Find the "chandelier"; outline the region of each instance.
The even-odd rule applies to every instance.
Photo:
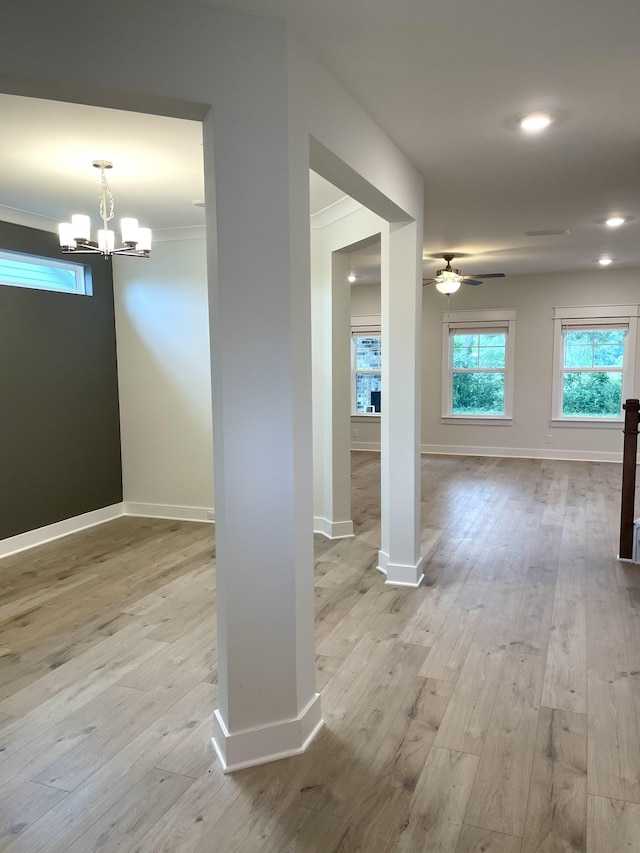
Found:
[[[106,177],[106,170],[111,169],[114,165],[108,160],[95,160],[92,165],[100,170],[101,180],[101,187],[99,211],[103,227],[98,232],[97,242],[91,240],[91,221],[89,215],[79,214],[72,215],[71,222],[62,223],[58,226],[60,247],[64,253],[100,253],[107,259],[113,255],[123,255],[149,258],[151,246],[151,229],[139,227],[137,218],[122,218],[121,225],[122,245],[115,247],[115,232],[107,227],[114,216],[114,199]]]

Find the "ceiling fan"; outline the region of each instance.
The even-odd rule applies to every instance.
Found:
[[[423,285],[435,282],[437,291],[449,295],[457,291],[462,283],[472,285],[479,285],[483,283],[481,279],[505,277],[505,273],[496,273],[472,275],[463,275],[459,269],[453,269],[450,262],[457,256],[452,253],[447,253],[442,256],[446,263],[444,269],[437,270],[435,278],[423,279]]]

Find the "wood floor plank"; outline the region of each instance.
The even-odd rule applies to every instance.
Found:
[[[73,578],[21,595],[0,605],[0,624],[5,621],[27,612],[35,607],[39,606],[55,597],[62,595],[81,585],[88,583],[96,578],[97,574],[85,574],[78,578]]]
[[[109,809],[132,789],[144,790],[142,783],[158,762],[192,731],[193,727],[211,713],[213,690],[212,685],[200,684],[186,695],[167,712],[94,773],[78,788],[22,833],[9,847],[10,853],[39,853],[43,851],[65,851]]]
[[[465,819],[465,823],[519,837],[523,834],[534,753],[544,670],[544,660],[538,656],[509,652],[501,683],[497,696]]]
[[[618,591],[610,591],[597,585],[589,588],[587,601],[588,627],[588,769],[589,793],[640,803],[640,747],[632,682],[629,670],[623,620],[624,608]]]
[[[602,797],[594,796],[592,800],[592,807],[593,811],[590,826],[588,853],[636,853],[640,848],[640,805]]]
[[[128,690],[129,700],[121,705],[117,713],[112,715],[87,737],[35,776],[33,780],[67,791],[72,791],[153,724],[174,705],[199,684],[200,678],[185,668],[179,677],[168,675],[168,679],[154,691]],[[205,742],[210,748],[210,742],[205,738]]]
[[[215,756],[211,740],[213,729],[213,713],[192,729],[190,733],[168,753],[156,763],[156,767],[196,779],[206,772],[207,768],[214,762]]]
[[[500,833],[465,824],[462,828],[455,853],[520,853],[521,845],[521,838]]]
[[[330,851],[337,853],[345,849],[341,842],[349,828],[349,820],[292,805],[286,810],[265,842],[255,853],[284,853],[326,853]]]
[[[586,716],[569,711],[556,710],[543,707],[540,714],[526,820],[521,853],[579,853],[586,849],[587,817],[587,733]]]
[[[435,747],[430,752],[410,806],[405,830],[400,837],[397,847],[398,853],[412,853],[421,849],[433,853],[455,853],[462,826],[465,811],[478,764],[477,756]]]
[[[511,641],[511,649],[526,654],[546,655],[555,595],[557,567],[543,564],[529,568],[524,586],[520,610],[517,617]],[[558,533],[554,530],[551,536],[559,538]],[[551,564],[558,559],[557,553],[555,558],[551,558]],[[553,544],[548,544],[545,550],[553,548]]]
[[[211,772],[204,773],[190,787],[145,834],[132,849],[130,853],[194,853],[206,839],[214,839],[216,828],[236,799],[243,794],[243,786],[234,781],[233,777],[225,777],[216,761],[211,767]]]
[[[34,782],[27,782],[0,804],[0,851],[4,849],[27,828],[45,814],[66,796],[66,793]]]
[[[465,585],[453,605],[448,618],[436,636],[430,651],[420,672],[421,676],[456,682],[485,611],[484,595],[485,591],[483,587],[469,583]]]
[[[129,850],[147,831],[193,783],[192,779],[153,768],[141,781],[141,785],[124,795],[97,820],[69,847],[62,848],[54,846],[48,849],[52,852],[65,850],[69,853],[98,853],[107,849]]]
[[[45,718],[37,725],[30,725],[28,718],[17,720],[0,736],[0,803],[28,781],[35,778],[46,768],[67,754],[101,728],[104,723],[118,718],[121,712],[139,693],[128,688],[121,688],[116,685],[106,690],[93,700],[62,720],[52,724]]]
[[[555,598],[546,663],[542,702],[544,706],[587,714],[587,646],[586,599],[574,597],[568,600]]]
[[[435,745],[459,751],[474,753],[479,755],[482,751],[495,700],[507,658],[509,641],[513,627],[511,623],[487,619],[482,622],[477,631],[474,644],[467,656],[435,741]]]
[[[151,640],[141,639],[132,646],[127,645],[112,650],[111,659],[108,663],[98,665],[77,682],[73,678],[71,673],[65,673],[69,682],[64,682],[61,690],[54,680],[46,677],[43,684],[37,683],[31,688],[27,688],[4,701],[3,706],[7,713],[26,714],[33,725],[43,718],[50,722],[64,718],[122,679],[129,671],[136,668],[163,649],[166,644]]]

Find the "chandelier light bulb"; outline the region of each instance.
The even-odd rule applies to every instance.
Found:
[[[138,228],[138,235],[137,250],[141,252],[150,252],[152,240],[152,233],[150,228]]]
[[[108,229],[100,229],[98,232],[98,249],[104,254],[112,254],[115,247],[115,233]]]
[[[598,263],[602,266],[607,266],[611,264],[613,260],[609,257],[601,257],[598,261]]]
[[[63,247],[67,247],[75,249],[76,245],[73,235],[73,225],[69,222],[67,223],[60,223],[58,227],[60,245]]]
[[[81,214],[74,214],[71,219],[72,230],[74,239],[77,241],[90,240],[90,234],[91,224],[89,216]]]
[[[348,279],[349,283],[355,283],[356,279],[356,277],[354,273],[353,272],[349,274]]]
[[[138,242],[139,229],[138,220],[135,218],[123,218],[121,221],[121,234],[123,243],[127,244],[136,245]]]
[[[616,228],[624,224],[626,220],[622,217],[614,216],[607,219],[605,223],[608,227],[612,228]]]

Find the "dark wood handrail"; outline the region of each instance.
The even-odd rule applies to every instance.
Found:
[[[633,549],[634,506],[635,498],[638,427],[640,407],[640,399],[629,399],[622,405],[625,412],[622,482],[621,516],[620,531],[619,558],[624,559],[632,559]]]

